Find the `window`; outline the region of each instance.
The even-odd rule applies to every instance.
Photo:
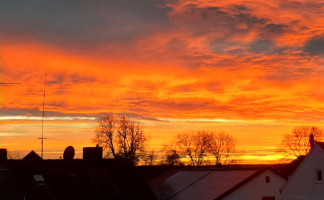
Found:
[[[37,185],[46,185],[45,180],[43,176],[44,175],[38,175],[40,174],[36,175],[33,175],[34,181],[35,181]]]
[[[273,196],[269,196],[271,197],[262,197],[262,200],[275,200],[275,197]]]
[[[41,175],[33,175],[34,180],[37,182],[45,182],[45,180],[43,176]]]
[[[268,183],[270,183],[270,176],[266,176],[265,178],[265,182]]]
[[[321,169],[317,169],[315,170],[315,174],[316,178],[315,176],[316,180],[316,183],[322,183],[322,173]]]

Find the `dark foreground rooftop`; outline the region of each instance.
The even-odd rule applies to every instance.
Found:
[[[130,163],[124,160],[112,160],[109,159],[105,160],[90,161],[82,160],[73,160],[69,161],[59,160],[7,160],[0,165],[0,200],[11,199],[31,199],[35,200],[42,199],[89,199],[93,200],[100,199],[120,199],[118,200],[129,199],[133,200],[142,199],[155,199],[155,197],[145,182],[138,176],[136,168]]]

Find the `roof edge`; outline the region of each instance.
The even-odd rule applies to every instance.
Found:
[[[216,198],[213,200],[220,200],[232,193],[232,192],[236,190],[242,186],[249,182],[256,177],[268,169],[264,169],[266,170],[259,170],[254,173],[245,179],[234,186]]]
[[[256,177],[265,172],[265,171],[269,171],[284,179],[285,180],[287,179],[283,177],[279,174],[270,168],[266,168],[268,169],[259,170],[242,181],[225,192],[213,200],[220,200],[224,198],[239,188],[246,184],[252,180]]]

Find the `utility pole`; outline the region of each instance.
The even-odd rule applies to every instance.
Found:
[[[42,115],[42,134],[41,138],[37,138],[41,140],[41,157],[43,160],[44,148],[44,139],[48,139],[49,138],[44,138],[44,121],[45,111],[45,107],[46,91],[47,75],[47,68],[45,74],[44,87],[43,100]]]

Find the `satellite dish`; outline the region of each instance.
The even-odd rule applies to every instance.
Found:
[[[75,150],[72,146],[68,146],[65,150],[63,156],[64,160],[73,160],[75,154]]]

